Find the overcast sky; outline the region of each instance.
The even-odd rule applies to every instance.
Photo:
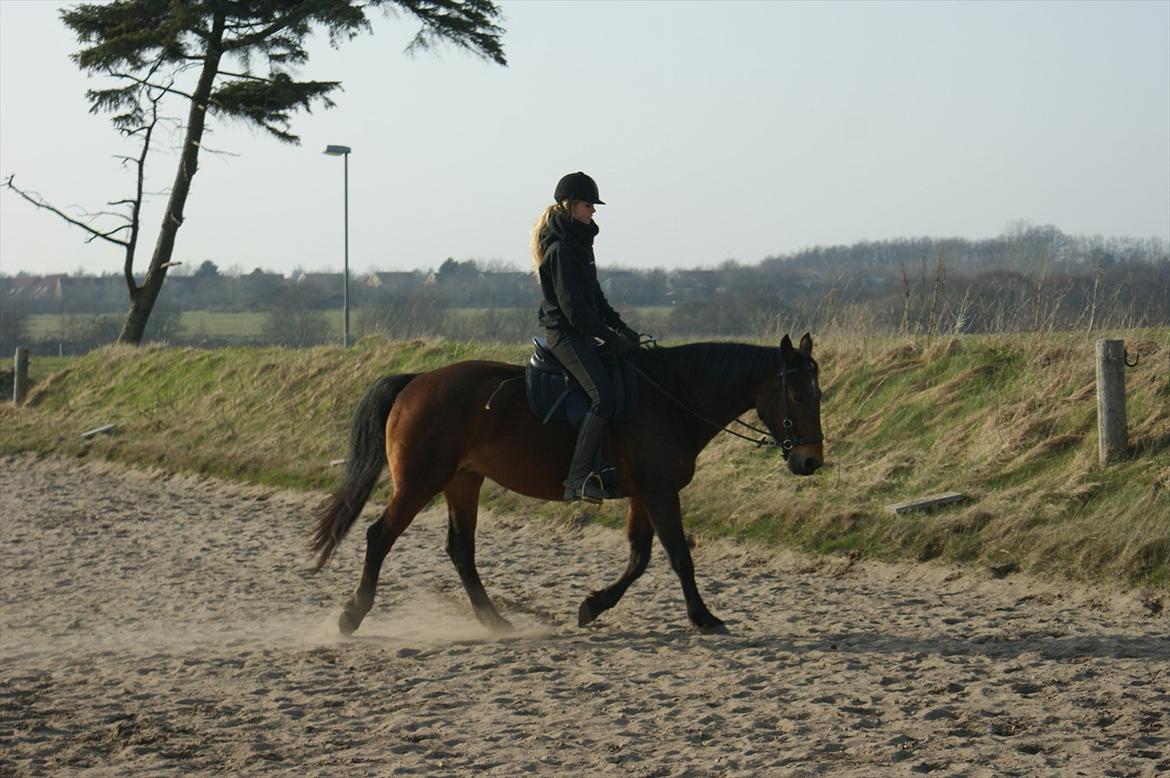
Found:
[[[342,161],[319,153],[326,143],[350,144],[350,265],[353,272],[436,267],[447,257],[499,260],[528,268],[528,231],[561,174],[580,169],[596,177],[600,187],[598,261],[605,266],[706,267],[730,258],[748,263],[805,247],[904,236],[993,237],[1015,219],[1056,226],[1068,233],[1170,238],[1170,2],[882,3],[720,2],[502,2],[506,69],[450,48],[409,56],[402,52],[416,28],[407,18],[376,18],[373,33],[333,49],[317,38],[302,77],[344,82],[336,108],[294,119],[302,146],[285,145],[233,123],[214,122],[205,144],[231,156],[203,156],[174,256],[188,265],[210,258],[223,268],[340,269],[342,249]],[[90,116],[82,93],[90,85],[67,57],[78,45],[58,19],[55,1],[0,0],[0,173],[60,204],[94,209],[132,193],[132,179],[109,155],[125,150],[105,116]],[[120,249],[83,242],[85,235],[5,191],[0,192],[0,272],[120,272]],[[150,163],[150,187],[162,191],[175,173],[174,139]],[[164,198],[155,198],[138,267],[146,266]]]

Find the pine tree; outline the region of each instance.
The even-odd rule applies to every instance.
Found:
[[[139,344],[168,270],[198,160],[208,116],[242,120],[287,143],[300,142],[291,129],[291,119],[297,111],[332,107],[331,95],[340,87],[340,82],[296,80],[293,71],[309,61],[304,42],[315,29],[325,30],[334,46],[370,30],[368,12],[380,7],[404,12],[422,25],[407,50],[426,48],[444,41],[504,66],[506,62],[500,40],[499,9],[489,0],[116,0],[107,4],[85,3],[60,13],[65,25],[75,32],[82,47],[72,58],[86,74],[110,77],[118,85],[86,92],[93,112],[109,112],[115,129],[142,142],[141,154],[123,160],[137,166],[137,196],[114,203],[128,209],[124,225],[104,232],[55,208],[7,183],[27,200],[92,233],[89,240],[101,239],[121,245],[126,251],[124,273],[129,292],[129,310],[118,341]],[[133,264],[139,233],[144,169],[161,102],[178,98],[189,104],[180,157],[150,264],[140,284],[134,277]],[[180,88],[195,71],[198,75],[190,88]]]

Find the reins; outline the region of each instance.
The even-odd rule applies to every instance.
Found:
[[[792,433],[794,425],[789,413],[787,391],[787,375],[805,369],[815,369],[815,362],[806,367],[785,368],[780,371],[784,409],[783,425],[786,436],[781,442],[771,431],[760,429],[737,418],[733,419],[728,425],[721,425],[697,412],[651,378],[637,365],[632,365],[633,369],[640,377],[683,410],[717,430],[752,443],[757,447],[780,447],[785,460],[795,446],[807,443],[824,441],[822,435],[793,438]],[[733,422],[762,435],[758,440],[728,428]]]
[[[640,377],[674,403],[693,416],[718,430],[752,443],[758,447],[779,446],[775,439],[767,432],[741,421],[737,417],[734,421],[752,430],[764,434],[760,439],[755,439],[737,432],[715,422],[700,414],[688,406],[651,378],[642,370],[635,365],[633,369]]]

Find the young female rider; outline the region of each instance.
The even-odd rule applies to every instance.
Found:
[[[592,404],[581,425],[568,474],[564,482],[564,499],[599,502],[607,496],[599,478],[591,474],[593,459],[615,410],[615,388],[598,355],[598,341],[619,356],[632,352],[638,345],[638,333],[627,326],[606,300],[597,279],[592,241],[600,229],[592,219],[596,204],[602,204],[595,181],[582,171],[563,176],[556,186],[553,203],[544,211],[532,230],[532,251],[543,296],[538,319],[546,329],[549,347],[591,398]]]

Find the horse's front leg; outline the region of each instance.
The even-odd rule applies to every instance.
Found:
[[[644,505],[636,498],[631,498],[627,523],[627,534],[629,542],[630,554],[627,566],[620,578],[609,587],[594,592],[587,596],[579,608],[578,619],[579,626],[584,627],[596,619],[600,614],[616,605],[630,585],[642,575],[646,568],[650,557],[654,531]]]
[[[703,602],[695,581],[693,563],[682,526],[681,509],[678,492],[667,494],[659,494],[646,498],[646,505],[653,526],[681,583],[689,617],[692,623],[704,633],[727,634],[728,630],[722,621],[711,613]]]

